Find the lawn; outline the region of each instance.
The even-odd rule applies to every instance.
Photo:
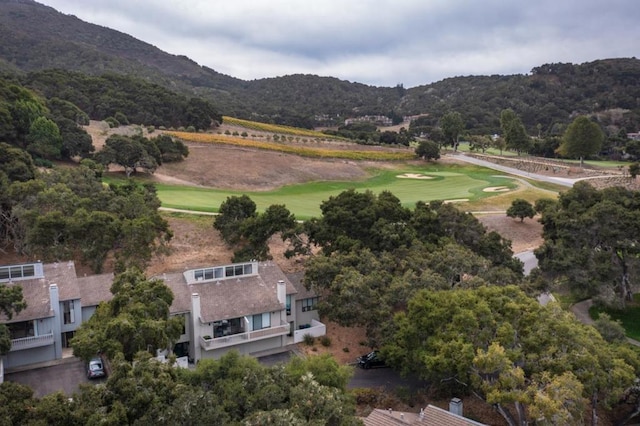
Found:
[[[595,307],[592,307],[589,312],[591,317],[594,319],[598,319],[600,312],[606,312],[614,320],[619,320],[625,329],[627,336],[636,340],[640,340],[640,294],[634,294],[634,298],[633,302],[629,303],[626,309],[622,311],[618,310],[603,309]]]
[[[483,192],[485,188],[498,186],[514,189],[518,186],[515,181],[494,176],[495,171],[475,166],[457,166],[430,165],[423,167],[403,167],[396,170],[372,170],[372,177],[364,181],[334,182],[316,182],[287,186],[274,191],[264,192],[249,192],[227,191],[213,189],[162,184],[155,184],[163,207],[189,210],[215,212],[227,197],[237,195],[246,194],[255,202],[259,211],[263,211],[267,207],[274,204],[283,204],[299,219],[306,219],[320,215],[320,205],[323,201],[348,189],[354,189],[360,191],[370,190],[375,193],[389,191],[399,198],[404,206],[412,208],[419,201],[467,199],[473,201],[503,194],[499,192]]]

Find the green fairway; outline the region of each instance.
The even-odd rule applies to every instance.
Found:
[[[229,196],[246,194],[255,202],[259,211],[263,211],[267,207],[274,204],[284,204],[299,220],[320,216],[320,204],[330,197],[352,188],[361,191],[370,190],[376,194],[386,190],[397,196],[405,207],[413,207],[417,201],[473,199],[474,200],[498,194],[483,192],[486,187],[500,186],[512,189],[518,185],[510,179],[494,177],[496,171],[474,166],[445,166],[438,164],[418,168],[404,167],[394,170],[373,170],[371,178],[358,182],[316,182],[289,186],[267,192],[249,192],[229,191],[162,184],[156,184],[157,191],[163,207],[199,211],[216,212],[223,201]]]

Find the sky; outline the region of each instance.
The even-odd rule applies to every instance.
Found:
[[[528,74],[532,68],[548,63],[564,62],[578,64],[600,59],[640,56],[640,2],[634,0],[258,0],[37,0],[63,13],[73,15],[85,21],[118,30],[175,55],[185,55],[199,64],[240,79],[249,80],[295,74],[313,74],[372,85],[389,87],[401,84],[408,88],[459,76]]]

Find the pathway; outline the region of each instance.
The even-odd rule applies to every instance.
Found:
[[[579,321],[585,324],[590,325],[594,325],[594,320],[590,317],[589,312],[590,307],[593,305],[593,301],[590,299],[573,304],[570,309],[574,314]],[[627,341],[632,345],[640,347],[640,341],[631,338],[627,338]]]

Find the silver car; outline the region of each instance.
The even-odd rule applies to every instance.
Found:
[[[90,360],[87,367],[87,379],[93,379],[107,376],[104,366],[103,359],[97,357]]]

